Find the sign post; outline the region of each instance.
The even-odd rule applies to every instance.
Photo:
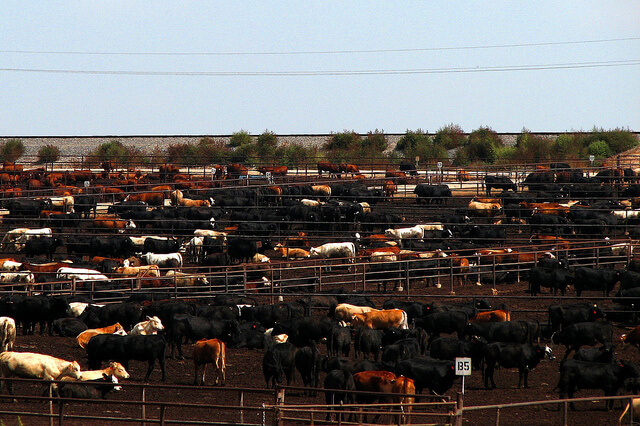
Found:
[[[456,357],[455,360],[455,374],[458,376],[462,376],[462,393],[464,396],[465,388],[465,376],[471,375],[472,371],[471,358],[465,357]]]

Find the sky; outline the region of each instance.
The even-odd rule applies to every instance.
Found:
[[[377,130],[392,134],[421,129],[432,133],[453,122],[469,132],[483,126],[499,132],[554,132],[622,128],[640,132],[640,1],[405,1],[114,1],[4,1],[0,18],[0,136],[212,135],[226,135],[242,130],[257,135],[267,130],[280,134],[325,134],[351,130],[361,133]]]

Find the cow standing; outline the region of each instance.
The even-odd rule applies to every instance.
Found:
[[[224,386],[226,375],[226,347],[225,343],[218,339],[204,339],[195,343],[193,352],[193,356],[195,371],[194,385],[203,385],[205,381],[206,368],[209,363],[213,364],[214,372],[214,385]],[[201,374],[198,373],[201,368]]]

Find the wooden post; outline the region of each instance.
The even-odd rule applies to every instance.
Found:
[[[239,406],[242,407],[244,406],[244,392],[241,390],[239,393]],[[240,423],[243,424],[244,424],[244,410],[240,409],[239,413],[240,415]]]
[[[461,392],[457,392],[456,401],[456,414],[455,425],[458,426],[462,426],[463,422],[463,396]]]
[[[49,382],[48,390],[49,402],[50,425],[52,426],[54,425],[53,412],[53,383]]]
[[[143,421],[142,422],[142,426],[145,426],[146,412],[146,388],[144,385],[141,389],[141,416]]]

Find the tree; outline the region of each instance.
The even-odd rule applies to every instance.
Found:
[[[253,143],[253,139],[248,132],[244,130],[239,130],[241,131],[233,133],[228,144],[232,147],[238,147],[249,144]]]
[[[14,162],[20,158],[24,154],[25,148],[23,143],[21,139],[10,139],[0,145],[0,161],[7,162]]]
[[[466,145],[467,141],[467,137],[462,129],[459,125],[451,123],[439,129],[436,133],[434,137],[434,145],[439,146],[443,146],[447,150],[458,148]]]
[[[54,145],[48,144],[43,146],[38,150],[37,157],[38,157],[37,162],[39,164],[52,163],[58,161],[60,157],[60,149]]]

